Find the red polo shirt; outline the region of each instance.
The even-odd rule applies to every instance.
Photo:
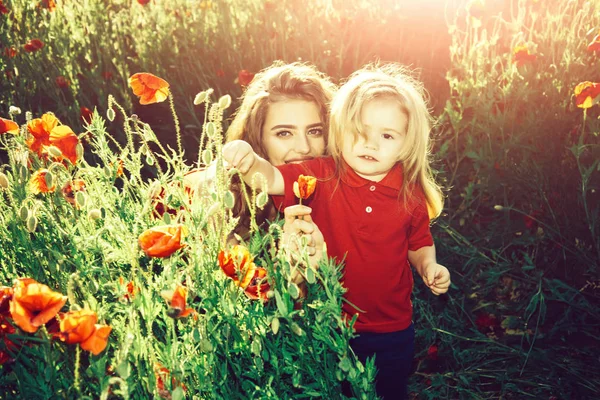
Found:
[[[404,209],[400,193],[403,177],[402,168],[399,162],[379,183],[362,178],[344,163],[342,179],[335,178],[335,163],[331,157],[324,157],[297,164],[288,164],[277,167],[283,175],[285,184],[285,196],[274,196],[275,204],[281,209],[296,204],[298,200],[293,193],[293,183],[301,174],[315,176],[318,180],[314,194],[302,203],[312,207],[312,218],[324,235],[329,256],[341,262],[345,257],[345,267],[343,271],[343,284],[348,289],[344,297],[361,311],[344,302],[343,310],[349,314],[360,314],[354,328],[358,332],[392,332],[407,328],[412,322],[412,307],[411,296],[413,285],[413,277],[408,261],[408,250],[416,250],[422,247],[433,245],[425,199],[421,190],[415,190],[417,194],[408,206],[408,212]]]

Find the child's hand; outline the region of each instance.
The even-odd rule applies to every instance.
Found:
[[[244,175],[251,169],[257,160],[257,156],[248,142],[240,140],[235,140],[224,144],[222,152],[224,160],[232,166],[236,168]]]
[[[439,264],[435,263],[430,263],[425,266],[423,270],[423,280],[426,286],[428,286],[434,295],[438,295],[446,293],[451,283],[450,274],[447,268]]]

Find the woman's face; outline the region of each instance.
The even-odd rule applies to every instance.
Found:
[[[262,139],[267,158],[274,166],[290,163],[297,163],[323,155],[325,148],[325,137],[324,126],[318,107],[314,102],[300,99],[286,99],[281,101],[270,104],[262,131]]]

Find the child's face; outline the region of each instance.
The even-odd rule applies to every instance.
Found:
[[[398,156],[404,143],[407,129],[408,118],[397,101],[387,98],[373,99],[364,105],[360,116],[366,138],[359,135],[355,144],[350,133],[344,139],[342,150],[342,157],[356,173],[363,178],[377,182],[381,181],[398,161]]]

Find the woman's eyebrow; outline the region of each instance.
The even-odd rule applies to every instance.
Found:
[[[272,127],[271,126],[271,130],[284,129],[297,129],[299,128],[295,125],[289,125],[279,124],[281,125],[276,125]],[[309,129],[317,127],[322,127],[323,125],[323,123],[322,122],[318,122],[316,123],[310,124],[305,127],[308,129]]]

